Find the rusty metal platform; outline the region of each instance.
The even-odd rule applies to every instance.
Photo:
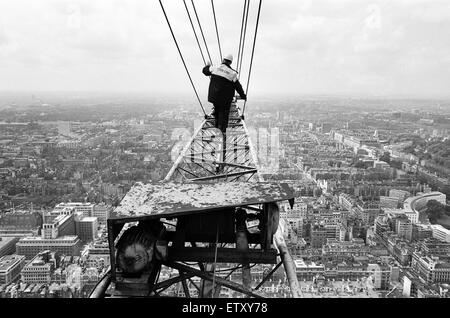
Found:
[[[143,219],[147,219],[167,217],[174,217],[219,209],[252,205],[270,202],[275,202],[287,200],[293,200],[294,195],[288,185],[283,183],[257,182],[227,182],[205,183],[179,183],[170,182],[166,183],[152,183],[146,184],[140,183],[136,183],[130,190],[122,200],[119,206],[111,214],[110,219],[114,220],[121,219],[127,219],[127,221],[137,221]]]

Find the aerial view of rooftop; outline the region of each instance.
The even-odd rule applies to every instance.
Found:
[[[312,0],[176,0],[0,0],[0,298],[85,298],[87,302],[119,298],[188,300],[173,306],[174,313],[276,312],[270,299],[341,298],[450,298],[450,5],[448,1]],[[192,298],[240,299],[230,303],[192,302]]]

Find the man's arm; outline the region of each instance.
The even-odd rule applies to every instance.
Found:
[[[210,69],[211,64],[209,62],[203,69],[202,71],[204,75],[209,76],[213,74],[211,72]]]
[[[243,89],[241,84],[240,84],[239,80],[236,80],[234,83],[235,90],[236,90],[242,99],[246,100],[247,98],[245,93]]]

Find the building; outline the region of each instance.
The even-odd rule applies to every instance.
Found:
[[[41,233],[43,239],[54,239],[61,236],[75,235],[75,215],[72,213],[68,214],[61,214],[57,216],[49,223],[44,223],[42,229],[42,235]]]
[[[411,196],[410,192],[402,190],[396,189],[390,189],[389,192],[389,197],[397,198],[400,202],[404,202],[409,196]]]
[[[420,242],[420,248],[422,252],[426,255],[441,256],[450,256],[450,243],[446,242],[433,238],[430,237]]]
[[[299,200],[297,201],[296,201],[292,209],[287,209],[286,213],[286,217],[289,218],[306,218],[307,214],[307,205],[306,203]]]
[[[415,241],[420,241],[424,240],[433,236],[433,232],[431,227],[430,225],[418,224],[413,224],[412,236],[412,240]]]
[[[0,257],[7,255],[9,255],[15,253],[16,249],[16,244],[19,240],[19,238],[17,237],[2,236],[1,238],[0,236]]]
[[[340,225],[338,224],[325,224],[324,227],[325,227],[326,235],[326,239],[333,239],[333,240],[341,238],[340,237]]]
[[[58,142],[56,146],[59,148],[62,148],[75,149],[79,148],[81,144],[80,141],[76,140],[62,140]]]
[[[399,238],[398,235],[396,235],[391,232],[392,234],[391,235],[387,235],[387,240],[385,241],[387,244],[387,248],[391,254],[393,256],[394,256],[399,263],[405,266],[410,264],[412,255],[412,249],[410,244],[403,239]]]
[[[339,195],[339,204],[340,204],[345,208],[350,211],[352,210],[352,209],[356,204],[356,199],[350,195],[348,194],[343,193]]]
[[[342,242],[345,241],[346,236],[347,232],[347,228],[344,224],[340,223],[342,224],[339,224],[339,236],[338,240]]]
[[[413,253],[413,258],[412,256],[411,266],[419,276],[423,278],[427,283],[450,283],[450,262],[441,260],[438,256],[429,256],[417,251]]]
[[[98,221],[96,217],[83,217],[82,219],[76,222],[76,233],[79,238],[84,242],[92,241],[96,238],[98,226]]]
[[[390,267],[384,265],[376,264],[368,264],[367,268],[367,272],[371,275],[372,279],[372,282],[375,289],[385,290],[389,289],[390,285],[390,279],[391,271]]]
[[[104,204],[99,204],[95,205],[93,210],[93,214],[92,216],[97,218],[99,224],[106,224],[108,218],[109,218],[111,210],[111,207],[108,206]]]
[[[92,203],[71,202],[70,202],[68,203],[61,203],[57,205],[54,209],[54,211],[59,211],[63,210],[67,208],[72,208],[76,212],[81,212],[84,217],[89,217],[94,216],[94,209],[95,205]]]
[[[19,255],[10,255],[4,256],[0,258],[0,285],[6,285],[15,282],[19,277],[21,271],[25,265],[25,256]]]
[[[380,206],[381,205],[377,204],[358,203],[355,212],[356,210],[356,215],[362,220],[364,224],[371,226],[374,225],[375,220],[376,218],[380,213]]]
[[[285,221],[286,229],[285,233],[287,238],[291,240],[295,240],[299,238],[303,237],[303,223],[302,219],[298,218],[286,218]]]
[[[85,254],[84,255],[84,256],[87,267],[103,267],[108,265],[110,261],[110,253],[109,249],[108,244],[101,244],[95,243],[87,247]]]
[[[383,161],[375,161],[373,167],[373,168],[381,170],[390,170],[390,165],[387,163]]]
[[[429,200],[435,200],[445,205],[446,203],[446,195],[440,192],[431,192],[427,193],[421,193],[416,196],[407,198],[404,202],[403,208],[405,213],[412,222],[414,224],[418,222],[419,216],[419,210],[423,209],[426,205]]]
[[[404,297],[413,298],[417,298],[419,286],[423,284],[420,279],[417,275],[408,271],[407,271],[405,275],[403,277],[403,287],[402,294]]]
[[[54,252],[58,252],[65,255],[80,255],[81,244],[81,240],[76,236],[65,236],[52,239],[44,239],[41,237],[27,237],[20,239],[16,246],[17,254],[25,255],[27,259],[30,259],[37,255],[40,252],[47,250]]]
[[[435,224],[430,226],[432,230],[432,237],[442,241],[445,242],[449,243],[450,241],[450,230],[449,230],[445,228],[441,225],[437,225]]]
[[[380,196],[380,208],[385,209],[397,209],[399,205],[399,199],[396,197]]]
[[[4,213],[0,215],[0,230],[9,230],[11,231],[16,230],[27,230],[29,231],[41,227],[43,222],[41,214],[37,212],[23,211],[15,211],[13,212]]]
[[[296,273],[299,280],[306,280],[311,281],[315,276],[319,274],[323,274],[325,271],[325,266],[322,264],[317,264],[314,262],[306,262],[302,259],[298,259],[300,260],[294,260],[294,261],[296,268]]]
[[[384,232],[390,231],[390,226],[388,222],[388,217],[386,216],[380,216],[376,218],[375,223],[375,234],[379,236],[380,237],[382,237]]]
[[[367,256],[369,248],[365,246],[364,242],[356,240],[340,242],[335,240],[327,240],[327,242],[322,248],[322,255],[323,259],[337,261],[343,261],[351,259],[356,256]]]
[[[395,231],[398,236],[407,240],[407,241],[411,241],[412,239],[412,235],[413,225],[411,221],[407,218],[406,217],[402,218],[398,218],[396,221],[396,226]]]
[[[47,250],[41,252],[32,259],[22,270],[22,281],[26,283],[43,284],[50,284],[51,280],[51,275],[53,271],[56,267],[56,261],[54,258],[54,254]]]
[[[310,235],[310,243],[312,248],[322,248],[322,246],[326,243],[327,235],[327,230],[324,225],[315,224],[311,226]]]

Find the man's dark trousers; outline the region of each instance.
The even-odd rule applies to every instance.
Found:
[[[215,127],[221,130],[222,134],[225,134],[226,130],[228,126],[229,115],[231,106],[231,104],[222,104],[214,103],[214,107],[215,111],[214,110],[215,116]]]

